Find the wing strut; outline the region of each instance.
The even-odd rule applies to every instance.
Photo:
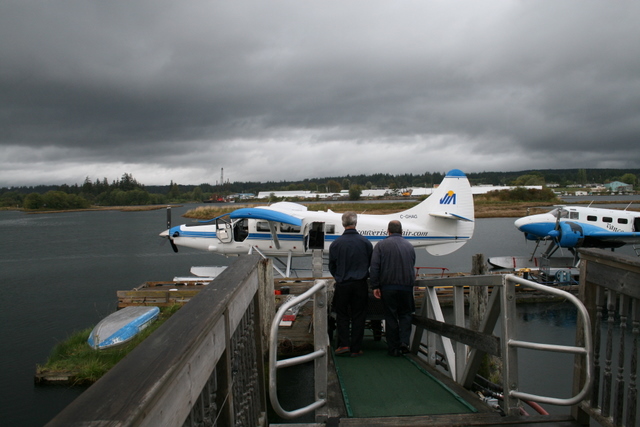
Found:
[[[280,246],[277,234],[276,225],[273,221],[268,221],[269,226],[270,230],[276,249],[280,249]]]
[[[249,255],[253,253],[254,249],[263,259],[267,259],[267,258],[256,246],[251,246],[248,253]],[[272,263],[273,269],[277,271],[282,277],[289,277],[288,274],[286,275],[274,264],[276,263]],[[290,263],[287,267],[287,273],[289,272],[290,268]]]

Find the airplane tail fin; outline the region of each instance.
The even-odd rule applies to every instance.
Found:
[[[428,224],[428,228],[436,228],[442,233],[449,236],[452,241],[448,243],[427,246],[427,251],[433,255],[445,255],[453,252],[463,246],[473,235],[475,222],[473,197],[470,184],[466,176],[462,171],[455,169],[448,172],[441,183],[426,200],[414,207],[401,213],[401,221],[407,220]]]

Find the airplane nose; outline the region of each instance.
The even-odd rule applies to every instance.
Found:
[[[521,227],[529,223],[529,222],[526,217],[525,217],[517,219],[514,223],[515,227],[519,230],[521,230]]]
[[[159,236],[164,237],[168,237],[169,235],[169,230],[165,230],[159,234]]]

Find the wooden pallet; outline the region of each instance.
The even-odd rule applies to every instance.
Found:
[[[187,282],[166,281],[162,282],[148,282],[131,290],[117,291],[118,304],[118,308],[123,308],[129,306],[152,305],[162,307],[164,306],[183,305],[196,295],[203,287],[205,282]]]

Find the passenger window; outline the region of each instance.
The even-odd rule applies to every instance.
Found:
[[[290,224],[280,223],[280,231],[284,233],[299,233],[301,229],[300,226],[295,226]]]
[[[335,234],[335,224],[325,224],[325,233],[328,234]]]
[[[612,223],[613,221],[614,220],[610,217],[603,217],[602,221],[606,223]]]
[[[592,215],[588,215],[590,216],[587,216],[587,221],[597,221],[597,217]]]
[[[261,222],[257,222],[256,226],[256,230],[259,232],[269,232],[270,230],[268,223],[263,221],[259,221]]]
[[[618,218],[617,221],[620,224],[628,224],[628,222],[627,218]]]

